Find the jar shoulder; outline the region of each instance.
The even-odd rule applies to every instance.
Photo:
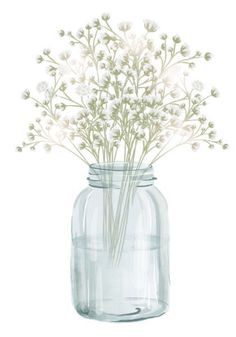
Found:
[[[148,187],[143,190],[140,190],[138,193],[140,196],[144,194],[151,200],[149,201],[154,203],[155,204],[159,204],[157,205],[164,207],[162,208],[168,209],[168,205],[167,201],[165,197],[159,189],[154,185],[153,185],[149,187]]]
[[[77,208],[78,207],[82,204],[86,202],[88,198],[91,194],[93,191],[93,189],[89,187],[87,187],[80,191],[80,192],[77,196],[74,202],[73,209]]]

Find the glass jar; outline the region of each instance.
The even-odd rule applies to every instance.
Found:
[[[83,190],[76,199],[74,206],[72,220],[72,236],[71,277],[73,302],[76,310],[82,316],[103,321],[134,321],[159,316],[166,312],[168,307],[169,273],[168,248],[169,244],[168,227],[167,204],[161,193],[154,185],[153,167],[145,165],[114,162],[114,163],[91,164],[89,168],[89,187]]]

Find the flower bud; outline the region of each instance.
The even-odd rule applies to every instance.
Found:
[[[181,40],[179,36],[180,35],[177,35],[173,36],[172,40],[173,38],[173,40],[176,44],[181,42]]]
[[[216,88],[212,88],[211,91],[211,96],[215,97],[215,98],[219,96],[219,92]]]
[[[22,99],[26,99],[25,100],[29,98],[30,96],[30,92],[27,88],[26,91],[25,89],[22,95]]]
[[[65,35],[65,31],[63,30],[59,30],[58,35],[59,33],[59,36],[63,37]]]
[[[192,149],[193,151],[197,151],[199,149],[200,145],[198,142],[196,142],[192,144]]]
[[[49,55],[51,52],[51,50],[47,48],[46,47],[43,51],[44,56],[45,55]]]
[[[164,33],[160,35],[160,37],[162,40],[166,40],[167,38],[167,34]]]
[[[208,61],[212,59],[213,55],[209,52],[205,53],[204,57],[206,61]]]
[[[102,20],[107,21],[110,19],[110,14],[106,13],[103,13],[102,16]]]

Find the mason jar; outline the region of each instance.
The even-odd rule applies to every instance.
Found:
[[[167,204],[165,199],[159,190],[154,185],[153,167],[145,164],[134,164],[120,162],[91,164],[89,168],[88,187],[79,194],[74,204],[72,220],[72,238],[71,271],[72,295],[75,309],[81,315],[88,318],[104,321],[134,321],[159,316],[166,312],[168,308],[169,278],[169,265],[168,252],[169,242]]]

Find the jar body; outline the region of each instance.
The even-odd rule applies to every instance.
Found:
[[[162,315],[168,308],[169,274],[168,247],[169,243],[168,228],[167,205],[163,196],[154,185],[138,187],[129,206],[125,230],[123,236],[122,247],[118,263],[112,263],[111,252],[104,243],[104,202],[108,202],[104,195],[104,188],[88,187],[80,193],[74,204],[72,220],[72,238],[71,271],[72,292],[74,307],[80,315],[90,318],[105,321],[134,321]],[[121,192],[120,188],[109,188],[109,200],[112,199],[112,207],[117,207]]]

